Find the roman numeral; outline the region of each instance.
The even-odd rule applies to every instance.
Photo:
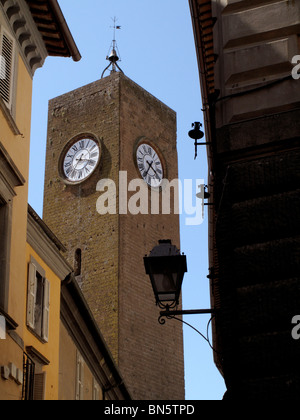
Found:
[[[90,159],[87,164],[90,166],[92,166],[92,167],[96,165],[96,161],[91,159]]]
[[[69,176],[70,178],[74,179],[76,176],[76,171],[73,169],[71,169]]]
[[[97,147],[95,143],[91,149],[90,148],[90,153]]]

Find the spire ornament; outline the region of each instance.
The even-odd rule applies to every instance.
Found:
[[[114,30],[114,34],[112,43],[109,51],[110,51],[108,56],[107,54],[106,60],[110,61],[110,63],[104,70],[101,76],[101,80],[104,76],[104,74],[109,70],[110,66],[111,68],[110,74],[117,72],[118,70],[122,73],[124,74],[124,73],[118,64],[118,61],[120,61],[120,56],[117,45],[116,38],[116,30],[120,30],[121,26],[116,25],[117,20],[115,16],[113,20],[114,24],[113,28]]]

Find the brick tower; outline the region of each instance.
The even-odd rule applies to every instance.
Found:
[[[74,271],[83,293],[130,390],[135,399],[158,399],[163,400],[184,399],[183,335],[181,324],[171,320],[163,326],[158,324],[158,312],[149,280],[145,273],[143,258],[157,244],[159,239],[171,239],[173,244],[180,248],[179,229],[179,216],[175,214],[164,214],[160,211],[151,211],[151,200],[160,199],[163,189],[159,187],[161,176],[170,180],[178,178],[176,139],[176,113],[121,73],[112,72],[110,76],[50,101],[49,112],[44,200],[44,220],[67,248],[66,257],[74,267]],[[147,202],[142,206],[137,196],[139,189],[130,191],[129,182],[138,179],[144,185],[143,192],[149,192]],[[130,200],[143,210],[138,214],[133,214],[127,209]],[[147,185],[152,175],[158,186],[153,190]],[[109,190],[114,192],[106,203],[101,199]],[[101,213],[101,200],[106,205],[111,207]],[[146,156],[151,156],[157,165],[150,163]],[[102,186],[109,180],[106,189]]]

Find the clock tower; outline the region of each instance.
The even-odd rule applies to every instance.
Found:
[[[150,400],[184,400],[183,332],[181,323],[170,321],[163,326],[158,323],[159,310],[156,306],[150,282],[145,272],[143,258],[162,239],[171,239],[173,244],[180,248],[179,228],[179,216],[174,209],[175,193],[171,187],[170,212],[162,211],[162,196],[168,187],[164,183],[163,179],[171,181],[178,178],[176,139],[176,113],[120,72],[113,71],[109,76],[50,101],[49,113],[44,198],[44,221],[66,246],[66,258],[74,267],[74,273],[93,315],[134,398]]]

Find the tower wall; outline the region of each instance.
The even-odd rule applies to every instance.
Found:
[[[102,178],[109,178],[118,181],[119,155],[119,86],[111,80],[106,79],[100,82],[96,82],[52,100],[49,105],[48,137],[47,144],[45,185],[44,194],[44,220],[66,246],[67,250],[66,259],[74,266],[75,251],[80,248],[82,255],[81,275],[78,280],[95,318],[101,329],[103,334],[116,361],[118,361],[118,336],[117,332],[118,316],[118,267],[119,229],[118,216],[110,214],[100,216],[96,210],[96,201],[99,195],[96,191],[97,182]],[[98,138],[102,146],[102,160],[99,168],[94,175],[82,184],[76,185],[66,185],[59,175],[59,158],[66,145],[72,138],[84,133],[93,134]]]
[[[172,239],[172,243],[180,248],[179,229],[179,216],[173,213],[167,215],[159,214],[120,215],[120,284],[119,291],[120,313],[119,321],[120,361],[125,377],[129,377],[135,394],[142,398],[165,399],[184,399],[184,382],[182,326],[175,321],[169,321],[166,325],[162,326],[157,322],[158,314],[151,285],[143,264],[143,257],[157,244],[159,239]],[[139,175],[133,157],[136,142],[143,136],[155,146],[157,146],[165,159],[165,169],[169,181],[178,178],[176,139],[176,114],[171,110],[139,86],[127,79],[121,78],[120,125],[120,169],[128,171],[128,180],[137,179]],[[149,199],[148,203],[150,214],[151,200],[151,191],[148,187]],[[159,194],[160,203],[162,192],[152,192],[153,198]],[[174,202],[171,194],[171,208]],[[141,381],[142,376],[146,379]]]
[[[161,327],[156,320],[159,316],[149,279],[145,273],[143,258],[157,243],[158,239],[169,239],[180,248],[179,229],[179,216],[173,214],[119,214],[119,171],[126,172],[127,182],[141,178],[135,160],[135,148],[140,138],[145,138],[160,150],[169,181],[177,177],[176,124],[176,114],[142,88],[120,73],[115,73],[106,78],[50,101],[46,165],[44,208],[44,220],[68,249],[66,257],[74,266],[75,251],[81,249],[81,274],[77,279],[94,316],[134,398],[139,399],[184,399],[183,337],[181,324],[172,321]],[[82,134],[92,135],[100,141],[102,153],[100,165],[89,179],[77,185],[69,185],[64,182],[59,173],[60,156],[70,140]],[[97,201],[102,193],[96,189],[98,182],[104,179],[114,180],[116,187],[116,214],[100,215],[96,209]],[[145,185],[148,195],[149,213],[151,206],[151,189]],[[127,192],[127,200],[134,196],[137,191]],[[121,202],[122,208],[127,203]]]

